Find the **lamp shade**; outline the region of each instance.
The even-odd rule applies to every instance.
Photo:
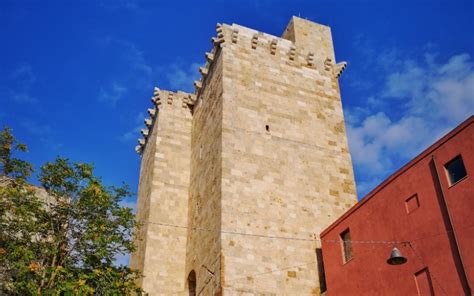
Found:
[[[391,254],[388,260],[387,261],[388,264],[393,265],[399,265],[403,264],[407,262],[407,258],[402,255],[398,248],[394,247],[391,252]]]

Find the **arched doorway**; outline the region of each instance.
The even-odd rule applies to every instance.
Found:
[[[194,270],[193,270],[189,273],[187,281],[188,286],[189,296],[196,296],[196,274]]]

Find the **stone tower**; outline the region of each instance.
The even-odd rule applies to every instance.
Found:
[[[338,80],[346,63],[336,64],[330,28],[294,16],[281,38],[236,25],[218,25],[211,52],[206,54],[207,64],[200,69],[203,78],[195,82],[196,94],[172,93],[156,89],[153,101],[157,108],[149,110],[152,118],[146,121],[147,127],[137,149],[142,156],[137,219],[144,221],[138,250],[132,257],[131,266],[144,271],[143,288],[152,295],[261,295],[319,295],[321,286],[318,233],[356,202],[353,172],[346,137]]]

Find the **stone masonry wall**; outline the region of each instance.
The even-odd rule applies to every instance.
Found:
[[[143,153],[137,212],[139,220],[145,223],[140,236],[141,242],[137,251],[132,257],[131,266],[139,267],[143,272],[142,288],[151,295],[168,295],[185,291],[185,264],[186,236],[190,157],[191,133],[191,125],[192,115],[186,103],[190,95],[181,92],[175,93],[157,90],[153,99],[159,110],[159,114],[155,115],[151,120],[152,129],[151,134],[146,143]]]
[[[148,221],[141,233],[143,240],[132,258],[132,265],[144,270],[143,288],[152,295],[187,295],[189,288],[188,275],[196,274],[195,295],[319,295],[317,248],[317,234],[356,202],[354,179],[345,130],[338,80],[346,63],[336,64],[330,28],[294,17],[281,38],[236,25],[218,25],[212,51],[206,55],[207,63],[200,70],[203,78],[195,83],[196,95],[180,93],[173,96],[182,97],[182,104],[167,106],[169,93],[157,91],[164,107],[154,124],[149,143],[141,143],[137,150],[143,154],[137,216]],[[191,116],[188,107],[192,108],[192,125]]]
[[[212,66],[209,67],[206,82],[201,90],[194,108],[192,134],[191,163],[191,173],[189,209],[189,228],[186,261],[186,271],[188,275],[193,269],[197,276],[196,295],[213,295],[219,291],[220,283],[220,254],[221,208],[221,177],[222,127],[222,58],[218,52],[212,52]]]
[[[308,63],[308,56],[312,47],[296,46],[291,41],[267,35],[236,25],[224,25],[224,35],[228,36],[237,31],[238,40],[222,44],[224,93],[223,100],[222,151],[222,233],[221,239],[224,267],[222,283],[224,295],[308,295],[319,294],[318,274],[315,236],[356,202],[356,198],[351,160],[348,150],[338,83],[332,62],[325,59],[335,56],[332,50],[326,53],[322,50]],[[320,40],[330,35],[329,28],[296,18],[292,23],[314,35],[322,31]],[[272,43],[277,42],[277,49],[272,53]],[[332,44],[332,39],[322,41]],[[296,31],[296,41],[300,37]]]

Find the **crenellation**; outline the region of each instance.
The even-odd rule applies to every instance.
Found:
[[[142,152],[142,147],[144,146],[140,145],[136,145],[138,146],[135,146],[135,151],[137,154],[141,154]]]
[[[289,59],[292,61],[296,60],[295,59],[296,51],[296,46],[293,45],[290,49],[288,55]]]
[[[185,104],[193,110],[194,104],[195,106],[196,99],[196,95],[194,94],[186,94],[188,95],[183,98],[183,104]]]
[[[144,138],[147,139],[149,133],[149,129],[147,128],[145,129],[141,129],[140,131]]]
[[[208,66],[207,62],[205,67],[201,67],[200,66],[199,71],[204,78],[208,73]]]
[[[257,45],[258,45],[258,41],[259,35],[258,33],[255,33],[252,38],[251,41],[251,47],[252,49],[256,49]]]
[[[275,55],[277,50],[278,44],[278,40],[279,39],[276,38],[272,39],[270,47],[270,53],[273,55]]]
[[[147,125],[145,126],[149,128],[152,124],[153,122],[153,120],[149,118],[145,118],[147,119],[144,119],[144,124]]]
[[[331,71],[333,64],[331,59],[330,58],[326,58],[324,61],[324,70],[327,72]]]
[[[336,78],[339,78],[341,76],[347,65],[347,62],[339,62],[341,63],[337,63],[334,67],[334,70]]]
[[[218,24],[219,35],[214,39],[215,46],[221,47],[228,37],[231,44],[237,45],[243,49],[246,47],[245,44],[250,44],[250,48],[255,50],[259,45],[264,46],[269,46],[270,50],[269,51],[270,55],[276,55],[280,52],[280,56],[286,56],[286,58],[296,66],[305,66],[319,71],[325,68],[328,68],[327,72],[331,69],[324,65],[327,56],[322,56],[323,53],[318,53],[314,51],[309,47],[294,42],[283,37],[278,37],[251,29],[234,24],[230,25],[224,24]],[[332,53],[328,53],[330,60],[333,55]],[[210,63],[210,58],[206,57],[206,58]]]
[[[196,81],[194,81],[194,84],[196,91],[197,94],[199,91],[202,87],[202,81],[200,80]]]
[[[168,92],[167,103],[168,105],[172,105],[174,96],[174,93],[172,92]]]
[[[150,117],[143,120],[146,127],[147,128],[140,131],[144,138],[140,140],[140,144],[135,149],[137,153],[141,155],[145,149],[148,143],[149,139],[149,135],[154,128],[155,123],[158,116],[158,111],[163,108],[162,104],[162,100],[165,100],[168,104],[164,106],[178,106],[187,109],[192,115],[192,108],[194,104],[194,95],[186,93],[181,91],[175,92],[161,90],[157,87],[154,87],[153,92],[153,97],[150,99],[154,106],[154,108],[148,108],[147,111]],[[164,108],[167,109],[168,107]]]
[[[231,40],[233,44],[236,44],[238,40],[239,30],[235,28],[232,31],[232,35],[230,36],[232,36]]]
[[[314,57],[314,53],[310,52],[309,52],[307,56],[307,64],[309,67],[313,67],[315,64]]]
[[[217,35],[217,39],[222,39],[223,41],[224,37],[224,33],[222,25],[223,24],[217,23],[216,28]]]
[[[210,63],[214,60],[214,54],[212,53],[206,52],[205,55],[207,62]]]
[[[211,42],[214,46],[218,46],[222,47],[225,41],[225,38],[223,34],[219,34],[218,37],[213,37],[211,38]]]
[[[156,108],[149,108],[148,107],[147,112],[150,116],[150,117],[154,118],[154,117],[156,114]]]

